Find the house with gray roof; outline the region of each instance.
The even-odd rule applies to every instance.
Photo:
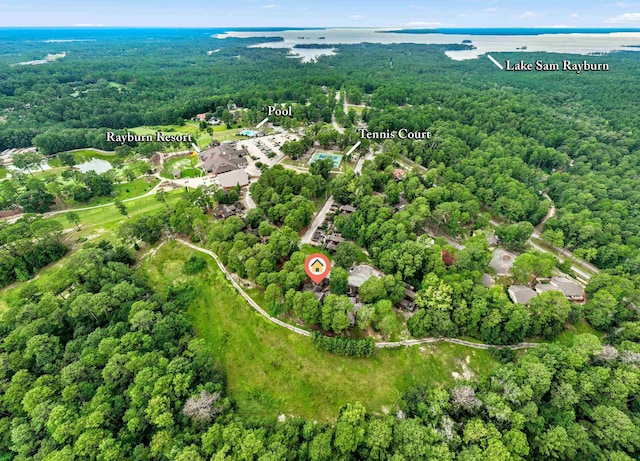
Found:
[[[508,287],[508,294],[512,302],[527,305],[530,301],[532,299],[537,296],[538,293],[531,288],[527,286],[519,285],[513,285]]]
[[[585,292],[582,286],[577,282],[566,277],[561,277],[555,276],[550,279],[550,285],[554,286],[558,290],[562,292],[568,300],[576,302],[585,302]]]

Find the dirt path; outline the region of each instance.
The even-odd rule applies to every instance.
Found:
[[[543,227],[547,220],[556,215],[556,211],[555,204],[545,191],[543,195],[551,204],[550,208],[545,217],[541,221],[534,229],[534,237],[540,237],[543,230]]]

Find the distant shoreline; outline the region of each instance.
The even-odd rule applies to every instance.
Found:
[[[378,30],[374,33],[405,34],[416,34],[420,35],[425,34],[464,35],[520,36],[552,35],[575,34],[601,34],[624,33],[640,33],[640,28],[440,28],[436,29],[394,29]]]

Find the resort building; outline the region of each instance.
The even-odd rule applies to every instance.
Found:
[[[245,157],[249,154],[246,149],[238,150],[228,144],[221,144],[221,145],[210,147],[203,151],[199,154],[202,166],[205,172],[210,175],[215,176],[220,174],[247,167],[248,163]]]

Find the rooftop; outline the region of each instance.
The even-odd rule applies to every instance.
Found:
[[[530,300],[537,296],[538,293],[529,287],[520,285],[513,285],[508,288],[508,292],[509,296],[514,303],[528,304]]]
[[[219,174],[224,173],[246,166],[247,162],[244,158],[249,152],[245,150],[237,150],[232,146],[228,144],[221,144],[221,145],[208,148],[199,154],[203,167],[207,173]]]
[[[363,283],[371,277],[374,276],[379,278],[383,276],[383,273],[372,267],[368,265],[362,264],[353,268],[349,271],[348,282],[350,286],[360,287]]]
[[[584,297],[585,293],[581,285],[574,281],[566,277],[559,277],[555,276],[551,278],[550,284],[556,287],[560,291],[568,298],[580,298]]]
[[[514,253],[508,251],[500,248],[494,250],[492,258],[490,265],[495,271],[497,276],[506,276],[510,274],[510,270],[516,257]]]
[[[535,287],[535,291],[539,293],[542,293],[550,291],[560,291],[557,287],[549,283],[538,283]]]
[[[249,179],[247,173],[244,170],[238,169],[216,175],[222,189],[225,189],[237,186],[243,187],[249,185]]]

